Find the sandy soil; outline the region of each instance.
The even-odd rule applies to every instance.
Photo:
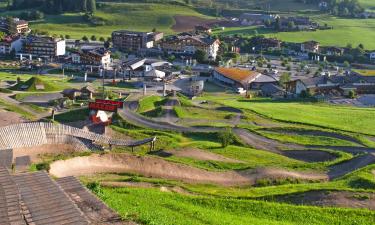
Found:
[[[291,150],[283,152],[283,155],[287,156],[287,157],[303,161],[308,162],[320,162],[329,161],[333,160],[337,158],[336,156],[328,152],[316,150]]]
[[[191,16],[175,16],[174,18],[176,22],[174,26],[172,27],[173,31],[178,32],[190,31],[194,30],[195,26],[200,25],[208,25],[215,22],[218,22],[218,20],[216,20],[210,19],[212,20],[204,19],[199,17]]]
[[[289,203],[303,205],[328,206],[340,207],[353,208],[367,208],[375,211],[375,193],[361,193],[341,191],[308,191],[308,192],[293,194],[278,196],[271,197],[276,201],[286,202]]]
[[[7,126],[13,124],[22,123],[27,121],[18,114],[16,113],[7,111],[3,109],[0,109],[0,127]]]
[[[74,147],[74,146],[67,144],[47,144],[39,146],[22,148],[17,148],[13,150],[13,158],[24,156],[30,156],[31,160],[32,163],[36,162],[40,162],[40,156],[44,154],[52,154],[67,153],[71,153],[75,152]]]
[[[126,154],[107,154],[105,155],[95,155],[84,157],[79,157],[67,160],[58,161],[51,164],[50,174],[58,177],[71,176],[88,175],[88,174],[108,172],[131,173],[140,174],[147,177],[155,177],[159,178],[179,180],[192,183],[213,183],[226,186],[231,186],[250,185],[255,184],[257,179],[269,179],[290,178],[314,180],[327,180],[326,174],[313,174],[293,172],[277,169],[260,169],[243,171],[213,172],[175,163],[169,162],[158,158],[150,157],[143,157]]]
[[[213,161],[217,161],[233,163],[243,163],[242,161],[229,158],[213,153],[206,151],[198,149],[189,148],[185,148],[177,151],[171,151],[173,150],[167,151],[160,151],[156,153],[158,155],[162,157],[167,157],[172,156],[192,158],[194,159],[207,161],[209,160]]]

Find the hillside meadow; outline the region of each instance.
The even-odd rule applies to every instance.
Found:
[[[150,3],[106,3],[96,11],[95,17],[102,21],[104,21],[105,25],[96,26],[91,24],[85,20],[84,15],[79,13],[67,13],[60,15],[48,15],[44,20],[32,22],[32,29],[47,31],[51,34],[65,35],[68,34],[73,38],[81,38],[85,35],[89,37],[92,35],[107,37],[111,35],[112,31],[120,29],[142,31],[150,31],[154,28],[167,34],[173,33],[172,27],[175,23],[174,16],[178,15],[195,16],[208,19],[212,18],[199,13],[192,8],[187,6],[181,5]]]
[[[366,49],[375,49],[375,27],[375,19],[346,19],[338,18],[326,15],[322,15],[318,16],[314,16],[311,18],[322,25],[326,24],[334,28],[330,30],[305,31],[297,32],[276,32],[272,30],[252,26],[250,27],[239,27],[227,28],[223,31],[216,31],[215,34],[230,35],[239,34],[245,36],[252,36],[256,33],[266,35],[264,36],[277,38],[283,41],[292,42],[302,42],[310,40],[315,40],[326,46],[340,46],[344,47],[349,43],[355,46],[362,44],[364,45]]]
[[[102,197],[107,204],[121,214],[125,218],[134,220],[143,224],[166,224],[185,225],[208,224],[229,224],[233,225],[238,224],[301,224],[301,220],[306,224],[344,224],[359,224],[363,225],[375,223],[375,213],[367,210],[344,209],[332,208],[323,208],[304,206],[295,206],[284,204],[247,200],[224,199],[220,198],[187,196],[175,193],[164,192],[158,189],[126,188],[103,188]]]
[[[295,123],[300,123],[329,128],[353,132],[372,135],[375,135],[375,108],[363,108],[343,106],[339,106],[320,103],[281,101],[275,101],[268,99],[255,99],[251,100],[240,98],[235,98],[226,96],[220,97],[207,95],[199,99],[208,99],[228,106],[250,110],[261,115],[277,120]]]

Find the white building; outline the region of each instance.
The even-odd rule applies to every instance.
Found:
[[[0,54],[4,55],[9,54],[14,50],[16,54],[22,50],[23,44],[23,39],[19,37],[6,37],[1,41],[0,42]]]

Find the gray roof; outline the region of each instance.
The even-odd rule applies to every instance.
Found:
[[[253,82],[256,83],[267,83],[278,82],[279,79],[276,77],[271,76],[262,74],[256,78]]]
[[[268,83],[263,85],[262,85],[260,89],[261,90],[263,94],[270,95],[276,94],[280,92],[283,92],[283,89],[281,87],[274,84],[270,84]]]

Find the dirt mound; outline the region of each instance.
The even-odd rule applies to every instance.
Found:
[[[216,109],[216,110],[228,112],[237,113],[242,113],[242,110],[236,108],[230,107],[219,107],[217,108]]]
[[[17,113],[12,112],[1,109],[0,110],[0,127],[6,126],[14,124],[26,122],[26,120],[21,116]]]
[[[217,154],[202,150],[189,148],[185,148],[187,149],[183,149],[176,151],[160,151],[156,152],[156,155],[163,157],[168,157],[172,156],[183,157],[191,158],[199,160],[210,161],[217,161],[233,163],[242,163],[242,161],[237,160],[225,157]]]
[[[367,208],[375,211],[375,193],[361,193],[342,191],[309,191],[307,192],[290,194],[286,195],[274,196],[270,197],[275,201],[277,201],[289,203],[301,205],[328,206],[338,207],[355,208]]]
[[[341,134],[331,132],[315,130],[297,130],[278,128],[272,128],[274,129],[270,129],[270,131],[278,132],[287,134],[298,135],[303,135],[318,136],[329,137],[343,140],[355,143],[361,145],[363,144],[355,138]]]
[[[41,161],[40,156],[44,155],[45,154],[56,154],[67,153],[67,154],[71,153],[76,152],[74,146],[67,144],[44,144],[46,145],[42,145],[33,147],[17,148],[13,150],[13,158],[25,156],[30,156],[31,162],[39,162]]]
[[[308,162],[322,162],[334,160],[338,157],[328,152],[316,150],[289,150],[284,152],[283,151],[283,155],[287,156],[287,157],[303,161]]]
[[[353,158],[350,160],[337,164],[334,165],[329,168],[328,176],[332,179],[342,176],[351,172],[358,169],[365,167],[370,164],[375,163],[375,153],[371,153],[369,154],[361,155]]]
[[[173,31],[178,32],[191,31],[195,29],[195,26],[200,25],[209,25],[219,21],[218,20],[210,19],[206,19],[194,16],[184,16],[178,15],[180,16],[174,16],[174,18],[176,23],[172,26]]]
[[[147,177],[155,177],[169,179],[179,180],[192,183],[213,183],[226,186],[232,186],[251,185],[255,184],[257,179],[270,179],[289,178],[313,180],[326,180],[327,176],[323,174],[311,174],[287,171],[276,169],[260,169],[236,172],[237,171],[219,172],[213,172],[175,163],[169,162],[158,158],[150,157],[143,157],[126,154],[107,154],[105,155],[95,155],[84,157],[78,157],[71,159],[58,161],[51,164],[50,173],[56,177],[73,176],[85,175],[97,173],[115,172],[120,173],[133,173],[140,174]]]

